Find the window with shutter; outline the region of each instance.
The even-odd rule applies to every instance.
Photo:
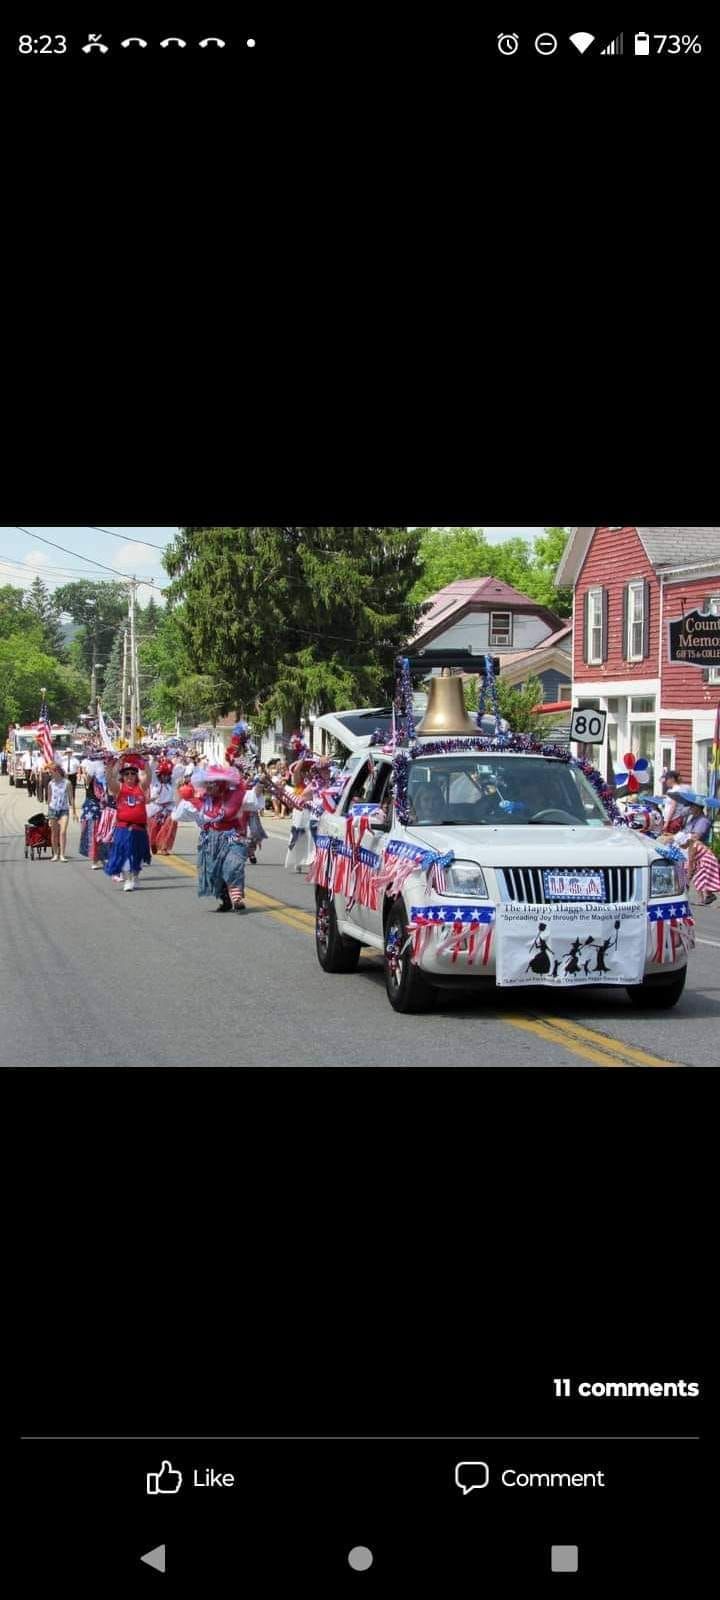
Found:
[[[608,658],[608,640],[609,636],[608,621],[608,614],[609,610],[608,599],[608,591],[605,589],[602,590],[602,660],[604,664]]]
[[[600,664],[603,659],[603,592],[601,588],[589,590],[587,595],[588,609],[588,664]]]
[[[648,580],[645,580],[643,598],[642,645],[642,653],[644,659],[649,655],[649,632],[650,610],[650,584]]]
[[[627,659],[628,651],[627,643],[628,637],[628,586],[625,586],[623,593],[623,610],[622,633],[622,651],[623,659]]]
[[[626,660],[635,661],[643,659],[645,584],[644,580],[638,580],[630,583],[627,587],[627,621]]]

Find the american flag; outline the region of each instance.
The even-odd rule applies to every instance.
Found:
[[[53,762],[55,758],[52,741],[47,701],[43,698],[41,704],[38,723],[38,739],[45,761],[49,763]]]

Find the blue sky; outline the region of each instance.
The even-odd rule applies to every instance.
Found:
[[[31,585],[35,576],[39,575],[50,589],[83,578],[111,581],[115,576],[135,576],[143,580],[152,580],[155,587],[142,587],[139,592],[140,605],[146,605],[151,593],[167,587],[169,580],[161,565],[162,550],[151,546],[166,547],[178,530],[172,527],[109,527],[109,532],[99,532],[87,527],[49,527],[28,525],[30,532],[24,533],[13,527],[0,527],[0,584],[7,583],[24,588]]]
[[[139,592],[140,603],[145,606],[152,592],[156,594],[168,585],[169,580],[161,565],[162,550],[173,538],[178,529],[171,527],[114,527],[103,533],[87,527],[53,527],[33,526],[26,534],[13,527],[0,527],[0,584],[8,583],[21,588],[28,588],[38,574],[50,589],[82,578],[111,580],[116,575],[134,576],[152,582],[153,587],[142,587]],[[499,542],[517,535],[529,540],[544,532],[542,528],[501,528],[484,529],[491,542]]]

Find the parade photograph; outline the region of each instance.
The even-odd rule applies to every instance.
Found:
[[[715,1067],[720,1004],[720,527],[59,527],[0,527],[0,938],[3,1002],[0,1059],[2,1068],[247,1068],[649,1069]]]

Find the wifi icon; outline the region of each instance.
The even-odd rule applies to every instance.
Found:
[[[585,32],[579,32],[570,36],[570,41],[580,53],[585,53],[590,46],[594,41],[595,36]]]

